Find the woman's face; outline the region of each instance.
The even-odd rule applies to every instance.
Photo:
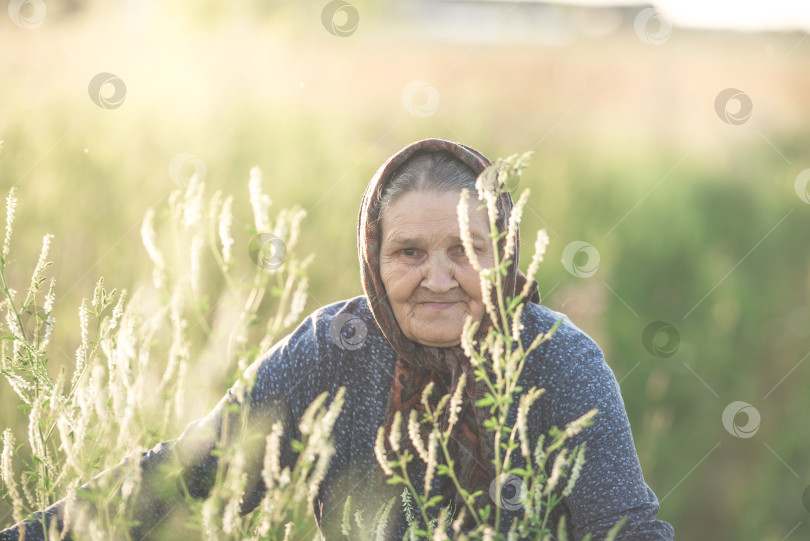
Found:
[[[469,262],[463,248],[459,232],[457,213],[460,192],[410,191],[400,196],[390,204],[382,217],[382,237],[380,253],[380,273],[395,317],[402,331],[409,339],[428,346],[447,347],[459,344],[463,325],[468,315],[472,315],[474,321],[480,321],[485,313],[478,274]],[[484,267],[491,267],[494,261],[486,211],[474,209],[480,202],[473,195],[470,199],[470,231],[480,264]]]

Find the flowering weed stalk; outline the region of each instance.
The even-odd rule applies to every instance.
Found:
[[[66,497],[63,529],[70,529],[74,539],[129,539],[135,522],[139,491],[143,490],[139,460],[129,459],[110,474],[88,481],[126,456],[139,457],[142,450],[177,435],[189,419],[189,378],[195,374],[214,374],[205,380],[217,396],[227,383],[239,382],[246,393],[253,382],[244,369],[300,318],[307,299],[306,268],[312,258],[300,259],[295,252],[303,211],[295,207],[270,216],[271,201],[263,192],[261,171],[251,170],[249,186],[251,220],[234,217],[235,197],[218,191],[206,203],[205,184],[196,177],[169,196],[168,204],[147,210],[140,233],[152,271],[149,283],[133,289],[108,289],[101,277],[90,296],[79,304],[75,355],[70,364],[57,370],[51,365],[56,283],[47,274],[52,235],[44,235],[40,256],[26,291],[21,294],[8,279],[17,196],[13,187],[6,196],[5,236],[0,261],[0,372],[20,403],[19,425],[3,429],[0,497],[16,523]],[[240,500],[247,487],[246,447],[230,446],[213,451],[218,458],[216,480],[208,499],[174,507],[158,530],[171,539],[188,534],[190,528],[210,539],[291,539],[315,524],[309,506],[333,453],[330,432],[342,405],[342,391],[327,406],[324,395],[311,406],[298,426],[301,440],[295,444],[300,457],[293,468],[280,466],[280,445],[286,427],[274,424],[259,438],[248,434],[248,447],[260,449],[262,479],[268,490],[250,517],[240,515]],[[259,241],[259,257],[249,239],[272,242],[277,256],[268,264],[261,256],[266,246]],[[56,521],[51,522],[51,539],[60,539]],[[242,422],[247,411],[239,411],[233,422]]]

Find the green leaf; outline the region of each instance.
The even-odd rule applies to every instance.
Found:
[[[500,427],[500,425],[498,419],[491,417],[486,419],[485,419],[483,423],[485,427],[489,428],[492,430],[494,430]]]
[[[442,500],[442,496],[438,495],[436,495],[431,498],[425,502],[424,507],[426,508],[431,507],[441,502]]]
[[[480,515],[482,522],[486,522],[489,520],[489,516],[492,509],[491,506],[487,506],[487,507],[482,510],[481,509]]]
[[[386,480],[387,484],[395,485],[398,484],[403,484],[406,482],[405,481],[402,477],[395,473]]]

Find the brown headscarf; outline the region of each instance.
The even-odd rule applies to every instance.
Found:
[[[492,438],[483,425],[487,411],[475,405],[476,401],[484,397],[487,391],[485,383],[476,381],[470,361],[460,346],[440,348],[423,345],[410,340],[402,332],[396,320],[380,275],[379,256],[381,237],[380,203],[384,190],[397,169],[410,157],[420,151],[446,151],[462,161],[477,175],[491,164],[482,154],[464,145],[440,139],[425,139],[408,145],[388,159],[373,176],[364,194],[358,219],[358,247],[362,284],[372,312],[379,328],[398,355],[393,383],[389,396],[385,419],[386,433],[390,431],[395,412],[402,411],[403,419],[407,421],[411,409],[422,410],[421,395],[427,384],[434,381],[433,408],[440,397],[455,390],[461,374],[466,374],[466,384],[460,413],[451,440],[450,451],[454,457],[456,475],[462,486],[471,493],[481,489],[486,496],[494,476]],[[527,278],[518,270],[519,238],[516,234],[513,260],[503,281],[505,297],[514,297],[523,287]],[[498,201],[498,231],[506,231],[513,203],[509,193],[503,193]],[[445,483],[442,493],[446,502],[456,497],[454,486]],[[485,314],[478,331],[478,337],[484,336],[491,323]],[[534,282],[527,300],[537,303],[541,302]],[[502,259],[504,253],[505,240],[503,235],[498,248]],[[446,411],[442,413],[446,424],[448,416]]]

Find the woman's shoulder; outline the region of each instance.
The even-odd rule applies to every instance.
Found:
[[[279,340],[269,349],[262,354],[255,364],[255,369],[264,368],[277,370],[283,365],[289,368],[302,369],[311,364],[326,365],[333,361],[338,361],[349,355],[362,354],[372,349],[376,352],[387,344],[378,329],[365,297],[359,296],[339,301],[318,308],[308,315],[290,334]]]
[[[523,375],[530,384],[545,388],[549,396],[564,400],[590,393],[594,395],[612,394],[617,390],[615,376],[606,361],[602,350],[593,338],[571,321],[567,315],[544,306],[532,304],[526,307],[521,321],[523,325],[521,337],[524,346],[528,346],[539,334],[549,332],[559,321],[559,324],[550,337],[533,352],[525,366]]]
[[[521,321],[523,328],[521,334],[524,345],[528,345],[537,336],[542,333],[546,333],[553,329],[555,325],[559,324],[550,337],[536,352],[540,356],[566,363],[572,360],[594,359],[599,360],[603,359],[602,350],[591,336],[574,324],[566,314],[553,310],[546,306],[532,303],[525,306]]]
[[[339,301],[324,306],[314,311],[306,321],[309,332],[313,333],[315,338],[328,347],[334,347],[343,351],[354,351],[363,348],[368,340],[376,340],[378,333],[376,323],[365,296],[362,295]]]
[[[353,377],[358,373],[357,367],[362,366],[368,371],[387,360],[390,355],[384,355],[387,343],[378,330],[365,298],[360,296],[325,305],[313,311],[289,334],[278,341],[260,356],[245,373],[255,381],[254,392],[259,398],[272,394],[292,395],[306,389],[308,393],[305,398],[310,399],[325,390],[330,390],[336,385],[346,384],[345,379]],[[362,362],[373,358],[377,363]]]
[[[358,296],[334,302],[321,307],[315,310],[309,317],[318,323],[328,322],[329,323],[336,320],[359,318],[368,324],[368,320],[373,321],[373,316],[365,296],[359,294]]]
[[[321,347],[328,343],[350,349],[354,346],[358,345],[372,334],[376,326],[367,302],[363,295],[352,298],[334,302],[318,308],[305,317],[295,329],[285,337],[275,343],[263,357],[271,356],[275,351],[281,348]],[[353,338],[357,343],[352,343]]]

